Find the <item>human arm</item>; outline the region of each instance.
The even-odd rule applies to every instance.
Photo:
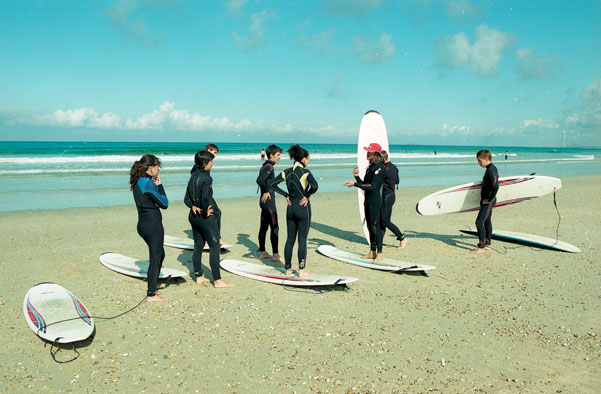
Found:
[[[154,181],[150,180],[144,184],[142,192],[150,198],[154,204],[160,208],[164,209],[168,209],[168,199],[165,192],[164,188],[159,177]]]
[[[279,194],[280,194],[287,198],[289,195],[288,193],[279,187],[279,184],[285,180],[285,172],[283,171],[272,181],[271,185],[270,185],[273,190]]]

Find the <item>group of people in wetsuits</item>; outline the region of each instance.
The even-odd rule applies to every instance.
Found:
[[[298,277],[305,277],[312,274],[306,270],[307,240],[311,222],[311,211],[310,198],[318,189],[318,183],[307,168],[310,158],[309,152],[296,143],[286,151],[295,164],[275,176],[274,166],[281,160],[282,149],[276,145],[267,146],[265,160],[256,179],[260,192],[259,204],[261,209],[259,236],[259,258],[282,262],[278,247],[279,226],[274,192],[286,197],[287,209],[286,213],[287,237],[284,252],[285,275],[293,275],[292,264],[293,247],[298,240],[297,256],[299,264]],[[193,266],[197,284],[211,283],[202,272],[202,252],[206,243],[209,248],[209,261],[215,288],[225,288],[233,286],[221,279],[219,261],[220,245],[224,243],[221,237],[221,212],[213,197],[212,180],[210,172],[219,149],[215,144],[208,144],[205,149],[197,152],[183,203],[190,208],[188,219],[191,225],[194,239]],[[345,182],[345,186],[361,188],[365,193],[365,216],[370,238],[370,250],[363,258],[379,263],[383,258],[382,251],[383,237],[387,228],[393,232],[399,242],[398,249],[403,249],[407,243],[405,236],[391,221],[392,209],[395,202],[395,191],[399,182],[398,169],[390,161],[387,154],[378,143],[371,143],[368,147],[364,147],[369,165],[362,180],[357,167],[353,171],[354,181]],[[146,154],[133,164],[130,173],[130,185],[138,212],[137,231],[148,245],[149,258],[147,302],[167,301],[157,289],[157,282],[165,254],[163,246],[164,234],[160,209],[168,209],[168,200],[159,175],[160,161],[155,155]],[[476,155],[480,166],[486,168],[482,185],[480,209],[476,222],[480,242],[471,253],[482,253],[489,249],[492,232],[491,216],[498,188],[498,171],[492,163],[492,154],[486,150],[481,150]],[[269,228],[273,254],[266,253],[266,239]],[[278,185],[285,183],[285,189]]]

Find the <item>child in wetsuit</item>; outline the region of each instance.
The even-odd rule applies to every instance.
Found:
[[[493,207],[496,203],[496,195],[499,188],[498,179],[498,171],[492,162],[492,155],[490,151],[486,150],[479,150],[476,155],[479,165],[486,169],[482,182],[481,193],[480,209],[475,223],[477,228],[479,240],[477,247],[470,252],[476,254],[483,253],[490,248],[492,232],[493,232],[491,219]]]
[[[271,185],[274,179],[274,165],[280,161],[282,149],[276,145],[271,145],[267,147],[266,153],[268,158],[263,164],[256,180],[261,192],[259,203],[261,209],[260,226],[258,237],[259,245],[259,259],[263,259],[270,258],[274,261],[283,262],[279,254],[278,245],[279,239],[278,235],[279,231],[276,202],[274,194]],[[266,236],[268,228],[271,228],[270,237],[272,247],[273,255],[269,255],[266,251]]]
[[[395,190],[399,182],[398,169],[389,159],[388,152],[382,151],[381,153],[385,163],[385,174],[382,191],[382,203],[381,226],[383,233],[388,229],[394,233],[400,243],[399,244],[398,249],[404,249],[407,243],[407,240],[404,235],[399,229],[391,220],[393,206],[396,200]]]

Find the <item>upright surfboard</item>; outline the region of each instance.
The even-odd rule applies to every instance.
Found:
[[[334,275],[314,273],[306,277],[301,278],[295,275],[285,276],[285,267],[275,267],[255,264],[237,260],[222,260],[220,263],[221,267],[230,272],[244,277],[270,283],[292,286],[302,286],[306,287],[313,286],[318,286],[345,285],[356,281],[359,279],[350,277]]]
[[[130,257],[115,253],[104,253],[99,258],[100,262],[106,267],[116,272],[133,277],[146,278],[148,274],[149,261],[145,260],[137,260]],[[160,280],[169,277],[174,278],[188,276],[185,272],[179,270],[166,267],[162,267],[159,276]]]
[[[398,272],[411,271],[425,271],[434,269],[436,267],[426,265],[416,264],[408,262],[396,260],[388,258],[384,258],[382,262],[378,264],[374,263],[373,260],[361,258],[361,253],[340,249],[330,245],[321,245],[317,247],[317,251],[323,255],[337,260],[364,267],[378,270]]]
[[[363,180],[369,163],[366,157],[367,152],[363,149],[371,143],[378,143],[385,151],[389,152],[389,143],[385,124],[382,116],[376,111],[372,110],[365,113],[362,119],[359,132],[357,151],[357,165],[359,169],[359,177]],[[360,217],[366,239],[368,244],[370,243],[366,220],[365,219],[364,200],[364,191],[358,188],[358,201]]]
[[[94,332],[94,322],[87,309],[80,300],[62,286],[52,283],[41,283],[32,287],[25,295],[23,303],[23,313],[28,324],[35,334],[48,342],[69,343],[87,339]]]
[[[194,240],[189,238],[183,238],[166,235],[164,237],[164,245],[167,246],[187,250],[194,250]],[[234,245],[228,244],[221,244],[220,247],[222,249],[229,249]],[[205,244],[203,250],[207,251],[209,250],[209,246]]]
[[[445,189],[426,196],[417,203],[416,208],[417,212],[423,215],[434,215],[450,213],[457,213],[475,211],[479,210],[480,202],[480,196],[482,184],[474,182],[460,185]],[[531,175],[521,175],[517,176],[498,178],[499,188],[496,196],[497,201],[494,207],[500,207],[530,200],[553,192],[563,187],[559,178],[545,176]]]
[[[568,243],[559,240],[541,236],[516,232],[499,230],[493,230],[492,238],[499,240],[524,244],[561,251],[573,253],[578,253],[582,251],[577,247]],[[462,230],[460,232],[471,235],[478,235],[476,230]]]

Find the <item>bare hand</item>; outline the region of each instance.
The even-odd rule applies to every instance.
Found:
[[[308,197],[304,197],[299,201],[299,205],[305,207],[307,206],[309,202],[309,198]]]
[[[352,187],[354,186],[354,182],[352,181],[348,181],[343,184],[348,187]]]
[[[360,175],[359,174],[359,168],[357,167],[355,167],[353,171],[353,175],[356,176]]]
[[[214,211],[212,207],[212,205],[209,205],[207,209],[207,217],[209,217],[213,215]]]
[[[482,202],[483,205],[487,205],[491,202],[489,200],[485,199],[483,199]]]
[[[158,186],[162,184],[162,182],[160,176],[160,175],[155,176],[157,177],[153,177],[152,181]]]
[[[191,206],[193,207],[191,208],[194,215],[198,215],[202,213],[202,211],[199,207],[195,206]]]
[[[269,192],[265,192],[267,193],[263,193],[263,195],[261,197],[261,202],[264,203],[269,199],[271,199],[270,194]]]
[[[292,204],[289,197],[286,197],[286,201],[288,206],[291,206]]]

